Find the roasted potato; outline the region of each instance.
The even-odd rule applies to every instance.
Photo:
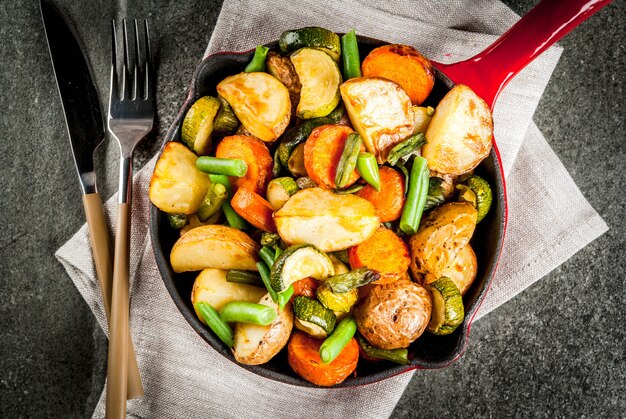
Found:
[[[300,99],[300,95],[302,87],[295,69],[290,59],[281,55],[278,53],[273,51],[269,51],[266,58],[266,67],[268,72],[286,86],[289,91],[291,106],[291,111],[292,119],[294,119],[296,114],[296,109]]]
[[[390,284],[373,286],[368,295],[355,307],[354,314],[357,323],[359,332],[370,344],[383,349],[391,349],[406,348],[423,333],[431,317],[432,307],[431,295],[426,289],[404,277]]]
[[[282,83],[272,76],[263,72],[251,72],[249,73],[240,73],[226,78],[217,85],[217,91],[230,105],[243,126],[254,136],[265,142],[271,142],[277,139],[285,130],[290,121],[291,113],[291,104],[288,90]]]
[[[425,133],[427,142],[422,148],[422,154],[428,161],[430,170],[451,175],[461,175],[475,168],[489,153],[492,147],[493,131],[493,119],[488,105],[467,86],[463,85],[455,85],[444,97],[439,103]]]
[[[463,296],[475,279],[477,274],[477,261],[476,256],[470,244],[468,244],[460,250],[449,266],[446,267],[442,273],[442,276],[446,276],[452,280]]]
[[[169,142],[165,147],[162,154],[157,162],[150,182],[149,193],[149,200],[162,211],[173,214],[193,214],[198,210],[208,190],[210,183],[208,175],[198,170],[195,163],[197,156],[181,143]]]
[[[234,332],[234,340],[233,355],[238,362],[249,365],[256,365],[266,363],[276,355],[288,342],[293,326],[293,315],[290,303],[281,311],[278,306],[272,300],[268,293],[258,303],[273,308],[277,311],[278,315],[272,324],[267,326],[262,326],[251,324],[237,323]]]
[[[374,207],[369,201],[351,194],[339,195],[327,190],[319,188],[309,188],[300,190],[289,199],[282,208],[274,213],[274,217],[278,232],[282,239],[289,244],[299,244],[308,243],[314,245],[324,252],[346,249],[365,241],[375,232],[379,225],[379,220]]]
[[[354,128],[361,136],[367,150],[375,155],[379,164],[386,162],[388,155],[392,148],[412,134],[415,123],[414,111],[411,105],[411,100],[405,91],[397,84],[392,81],[382,78],[353,78],[343,83],[340,87],[340,91],[351,122]]]
[[[267,290],[256,286],[238,283],[228,282],[226,278],[228,270],[214,269],[204,269],[198,276],[195,281],[192,289],[191,298],[194,308],[196,303],[202,301],[207,302],[218,311],[226,304],[233,301],[257,302],[266,294]],[[196,311],[200,320],[204,321],[197,311]]]
[[[452,202],[440,206],[432,210],[422,221],[416,234],[412,236],[409,243],[411,254],[411,260],[410,267],[414,278],[424,283],[432,282],[442,276],[445,269],[449,266],[459,253],[468,243],[473,234],[476,225],[477,211],[471,204],[464,202]]]
[[[182,235],[175,243],[170,254],[170,262],[174,272],[196,271],[208,268],[224,269],[257,270],[256,263],[258,259],[259,245],[243,232],[234,228],[220,225],[205,225],[193,229]]]

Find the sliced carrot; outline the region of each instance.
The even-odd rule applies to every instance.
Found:
[[[397,83],[406,91],[414,105],[419,105],[427,98],[433,88],[435,79],[433,67],[428,59],[423,56],[411,46],[395,44],[393,45],[386,45],[373,49],[364,60],[362,64],[362,72],[364,77],[384,77]]]
[[[405,242],[391,230],[381,227],[368,239],[362,243],[349,249],[348,253],[350,265],[352,269],[364,267],[380,272],[381,278],[374,284],[385,284],[393,282],[399,279],[407,273],[410,262],[409,250]]]
[[[217,147],[215,156],[219,158],[243,159],[247,164],[248,168],[244,177],[229,177],[235,189],[244,188],[264,196],[268,184],[272,177],[273,160],[266,145],[260,140],[253,137],[241,135],[225,136]]]
[[[351,340],[337,357],[330,363],[324,365],[319,353],[319,349],[324,340],[314,338],[305,333],[298,331],[294,331],[288,343],[288,361],[290,366],[299,376],[312,383],[321,386],[331,386],[343,382],[356,368],[359,357],[359,345],[354,337]]]
[[[342,125],[325,125],[316,128],[312,131],[305,144],[304,151],[304,162],[307,173],[318,186],[328,189],[336,189],[335,178],[338,164],[342,154],[348,135],[354,131],[349,127]],[[359,178],[358,172],[354,170],[345,188],[356,182]]]
[[[275,223],[273,217],[273,208],[269,202],[256,193],[243,188],[239,188],[231,200],[231,205],[235,212],[255,227],[264,231],[275,233],[277,232]]]
[[[319,282],[313,278],[308,277],[303,279],[302,279],[293,283],[294,291],[293,297],[298,296],[304,296],[312,298],[315,298],[315,292],[319,285]]]
[[[382,166],[379,170],[380,182],[380,191],[376,191],[370,184],[355,194],[371,202],[374,206],[381,222],[393,221],[399,219],[402,213],[405,200],[404,194],[405,192],[405,186],[404,176],[396,170],[386,166]]]

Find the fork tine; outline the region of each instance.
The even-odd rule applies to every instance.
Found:
[[[120,97],[118,89],[117,61],[117,47],[116,24],[114,19],[111,22],[112,35],[111,54],[111,97],[115,97],[117,100]]]
[[[123,49],[124,57],[123,66],[122,83],[122,87],[121,98],[125,99],[131,97],[130,89],[128,85],[128,75],[130,67],[129,57],[128,52],[128,39],[127,30],[126,19],[123,19]]]
[[[151,54],[150,43],[149,28],[147,19],[144,19],[144,38],[145,60],[144,68],[145,70],[144,82],[145,90],[145,98],[148,99],[153,97],[154,86],[154,82],[153,77],[151,73]]]
[[[141,78],[141,55],[137,19],[134,19],[133,22],[134,31],[135,51],[135,61],[133,69],[133,81],[134,85],[133,90],[133,98],[136,98],[140,96],[143,97],[141,93],[142,91],[142,86],[140,86],[139,81]]]

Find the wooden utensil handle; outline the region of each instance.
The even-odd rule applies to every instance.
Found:
[[[111,295],[112,281],[112,265],[109,236],[103,206],[99,193],[83,194],[83,202],[89,231],[89,235],[98,279],[101,289],[104,307],[108,322],[110,323]],[[141,397],[144,393],[140,374],[137,361],[131,339],[129,329],[128,340],[128,360],[127,399],[131,399]]]
[[[131,208],[130,203],[119,203],[118,207],[117,232],[115,246],[111,310],[111,318],[109,334],[109,345],[107,375],[107,385],[106,412],[107,418],[125,418],[126,414],[128,345],[129,293],[130,230]]]

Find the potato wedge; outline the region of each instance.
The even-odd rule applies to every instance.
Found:
[[[367,200],[350,194],[344,195],[339,195],[327,190],[319,188],[310,188],[301,190],[292,196],[279,211],[275,212],[274,216],[278,232],[282,239],[289,244],[300,244],[307,243],[315,245],[324,252],[342,250],[361,243],[368,239],[376,231],[380,222],[373,205]]]
[[[272,324],[267,326],[262,326],[250,324],[237,323],[234,332],[234,342],[233,353],[236,360],[241,363],[249,365],[256,365],[266,363],[276,355],[288,342],[293,326],[293,315],[290,303],[281,311],[272,300],[268,293],[258,303],[273,308],[277,311],[278,315]]]
[[[493,131],[493,120],[489,106],[466,85],[457,85],[449,91],[439,103],[425,133],[427,142],[422,148],[422,156],[428,159],[430,170],[451,175],[461,175],[475,168],[489,153],[492,147]]]
[[[226,78],[217,85],[217,92],[230,104],[241,123],[251,134],[265,142],[271,142],[277,139],[285,130],[290,120],[291,114],[291,103],[288,89],[274,77],[264,72],[253,72],[249,73],[240,73]]]
[[[208,190],[210,183],[208,175],[198,170],[195,164],[197,156],[180,142],[169,142],[165,147],[162,154],[156,164],[154,172],[151,178],[149,190],[149,200],[162,211],[173,214],[193,214],[198,210]]]
[[[379,164],[384,163],[391,149],[412,134],[415,123],[414,111],[411,105],[411,100],[404,90],[397,84],[389,80],[381,78],[362,78],[349,79],[340,86],[340,91],[351,122],[355,130],[360,134],[367,149],[376,156]]]
[[[267,55],[266,62],[267,71],[285,85],[289,91],[291,104],[291,119],[295,119],[297,105],[299,103],[302,87],[295,69],[289,58],[285,57],[274,51],[270,51]]]
[[[198,276],[195,281],[192,289],[191,298],[194,308],[196,303],[202,301],[207,302],[218,311],[226,304],[233,301],[257,302],[267,293],[267,289],[250,285],[238,283],[228,282],[226,278],[228,271],[219,269],[204,269]],[[197,311],[196,312],[201,321],[203,320]]]
[[[415,279],[424,283],[429,283],[440,278],[445,270],[468,243],[475,229],[477,217],[477,211],[471,204],[464,202],[452,202],[440,206],[432,210],[422,221],[418,232],[411,237],[409,244],[411,252],[411,260],[410,267]]]
[[[476,278],[478,265],[476,256],[470,244],[468,244],[460,250],[449,266],[446,267],[442,273],[442,276],[446,276],[452,280],[463,296]]]
[[[224,269],[257,270],[256,265],[258,257],[259,246],[245,233],[234,228],[220,225],[206,225],[192,229],[180,237],[174,245],[170,254],[170,262],[175,272],[196,271],[202,270],[207,268]]]

